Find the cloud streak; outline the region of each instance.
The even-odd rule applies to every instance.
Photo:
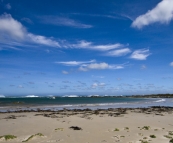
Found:
[[[53,38],[48,38],[44,36],[38,35],[33,34],[28,32],[24,26],[18,21],[12,18],[13,17],[9,14],[5,14],[0,16],[0,38],[1,36],[0,42],[5,44],[9,44],[8,43],[15,46],[19,46],[21,45],[16,43],[21,43],[26,44],[26,43],[43,45],[53,47],[60,47],[58,42],[52,39]],[[10,43],[8,42],[6,41],[10,41]]]
[[[64,62],[66,61],[60,62],[56,62],[54,63],[61,64],[67,66],[78,66],[84,64],[91,63],[95,62],[95,60],[92,60],[88,61],[68,61]]]
[[[87,28],[91,28],[94,26],[90,25],[84,24],[72,19],[64,17],[54,16],[45,16],[38,18],[41,19],[42,22],[46,24],[50,24],[60,26],[64,26],[76,28],[85,28],[83,29]]]
[[[86,40],[82,40],[80,41],[76,44],[74,44],[70,45],[74,48],[85,48],[93,50],[106,51],[114,49],[123,47],[125,45],[118,43],[112,44],[100,45],[96,45],[91,42],[85,41]]]
[[[171,0],[162,0],[156,7],[149,11],[145,14],[141,15],[134,20],[132,24],[132,27],[140,29],[144,27],[145,26],[155,23],[168,24],[173,18],[173,1]]]
[[[140,50],[136,50],[131,54],[130,58],[137,60],[146,60],[149,55],[150,55],[149,50],[150,49],[138,49]]]
[[[122,56],[126,55],[132,51],[128,48],[124,48],[122,49],[121,49],[110,51],[106,54],[109,56]]]

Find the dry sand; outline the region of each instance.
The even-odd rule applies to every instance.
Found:
[[[79,113],[71,111],[62,112],[57,114],[52,112],[33,112],[11,113],[0,113],[0,143],[8,143],[6,142],[18,143],[26,141],[30,136],[35,135],[30,139],[26,142],[33,143],[52,143],[56,142],[69,143],[110,143],[114,142],[127,143],[168,143],[173,137],[173,129],[173,111],[160,113],[152,112],[146,112],[138,113],[136,108],[136,110],[127,110],[125,114],[121,114],[116,117],[113,111],[101,111],[96,114],[91,114],[94,112],[83,112],[85,111]],[[17,137],[13,139],[5,140],[4,135],[13,135]],[[83,130],[74,130],[69,128],[72,126],[76,126],[81,128]],[[150,135],[155,135],[157,138],[151,138]],[[149,129],[144,128],[142,128],[148,125]],[[37,134],[40,133],[45,136]],[[169,137],[165,137],[166,134]]]

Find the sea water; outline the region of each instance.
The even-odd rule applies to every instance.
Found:
[[[17,97],[9,97],[1,96],[0,99],[0,112],[10,110],[10,111],[21,110],[29,110],[33,109],[34,110],[38,110],[38,108],[42,110],[49,110],[47,109],[54,110],[58,110],[66,108],[67,109],[84,109],[88,108],[93,109],[97,109],[118,108],[138,108],[142,107],[159,106],[169,106],[173,107],[173,99],[171,98],[141,98],[127,97],[119,96],[121,97],[101,96],[93,96],[95,97],[89,96],[79,96],[75,95],[57,96],[43,96],[27,95],[29,96]]]

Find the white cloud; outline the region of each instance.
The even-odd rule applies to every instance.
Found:
[[[110,51],[107,53],[107,55],[112,56],[123,56],[131,52],[132,51],[128,48],[125,48],[121,49]]]
[[[62,71],[63,74],[68,74],[70,73],[66,71]]]
[[[106,85],[106,84],[102,82],[103,83],[96,83],[96,82],[92,84],[91,87],[92,88],[94,89],[98,87],[105,87]]]
[[[106,63],[92,63],[85,66],[89,69],[105,69],[109,68],[109,65]]]
[[[53,40],[50,38],[45,37],[40,35],[35,35],[31,33],[27,32],[26,28],[19,22],[16,20],[12,18],[10,14],[5,14],[0,16],[0,37],[3,37],[0,40],[1,43],[15,45],[19,43],[15,43],[17,42],[24,43],[28,43],[33,44],[31,43],[38,44],[54,47],[59,47],[59,43],[58,42]],[[16,45],[18,46],[20,45]]]
[[[27,35],[30,40],[35,43],[44,45],[54,47],[60,47],[59,43],[51,39],[40,35],[35,35],[30,33]]]
[[[85,41],[86,40],[82,40],[77,43],[79,44],[73,44],[72,47],[77,48],[85,48],[93,50],[106,51],[114,49],[123,47],[125,45],[118,43],[113,44],[99,45],[95,45],[91,42]]]
[[[92,46],[91,48],[95,50],[105,51],[113,49],[122,47],[122,45],[118,43],[119,44],[112,44],[104,45],[100,45]]]
[[[68,66],[78,66],[83,64],[95,62],[95,60],[92,60],[88,61],[74,61],[60,62],[56,62],[54,63],[61,64]]]
[[[170,65],[171,66],[173,67],[173,62],[171,62]]]
[[[93,83],[92,86],[92,88],[96,89],[94,88],[98,87],[98,84],[97,83]]]
[[[110,65],[104,62],[100,63],[94,63],[81,65],[79,68],[80,71],[85,71],[94,70],[98,70],[113,69],[123,69],[124,67],[124,65]]]
[[[8,36],[12,38],[13,39],[17,39],[19,40],[24,39],[24,38],[26,34],[26,30],[22,25],[21,23],[16,20],[13,19],[10,14],[3,14],[5,15],[1,15],[0,18],[0,33],[1,33],[0,35],[2,35],[6,37],[8,37]]]
[[[82,40],[77,43],[79,44],[73,44],[72,47],[82,48],[86,48],[91,46],[92,44],[92,42],[84,41],[86,40]]]
[[[75,48],[80,48],[94,50],[101,51],[105,51],[107,52],[103,55],[110,56],[124,56],[132,51],[128,48],[125,47],[128,45],[124,45],[119,43],[111,44],[99,45],[95,45],[94,43],[83,40],[80,41],[76,44],[70,44],[70,46],[68,47]]]
[[[156,22],[164,24],[166,23],[166,24],[170,22],[173,18],[173,0],[162,0],[156,7],[149,11],[145,14],[141,15],[134,20],[132,24],[132,27],[135,27],[140,29],[141,28],[145,26],[149,25],[153,23],[157,23]]]
[[[134,51],[130,57],[130,58],[138,60],[146,60],[146,58],[150,55],[149,50],[150,49],[141,49]]]
[[[72,27],[77,28],[91,28],[94,26],[90,25],[84,24],[69,18],[56,16],[42,16],[44,17],[40,17],[41,21],[44,23],[55,25],[64,26]]]

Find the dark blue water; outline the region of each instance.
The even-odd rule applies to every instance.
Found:
[[[0,105],[6,106],[19,104],[28,105],[67,105],[84,104],[94,104],[111,103],[127,103],[136,102],[147,101],[148,99],[135,98],[131,98],[115,97],[81,97],[52,97],[35,97],[33,98],[0,98]]]

